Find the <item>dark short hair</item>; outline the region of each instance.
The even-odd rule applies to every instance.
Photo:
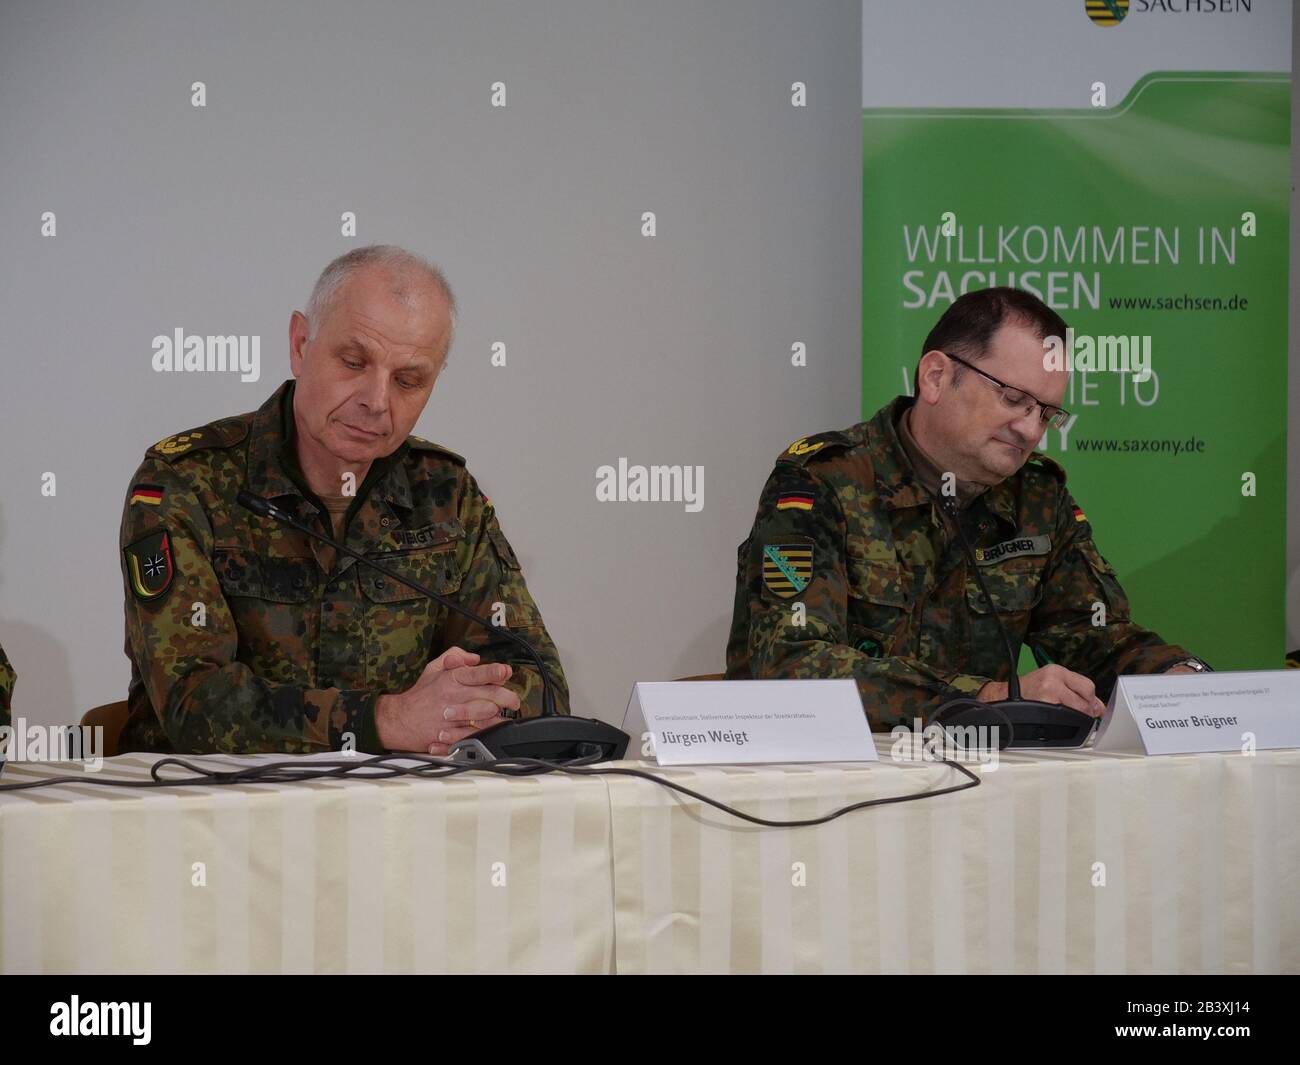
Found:
[[[920,355],[937,349],[973,362],[986,356],[993,334],[1009,319],[1031,327],[1041,340],[1054,335],[1065,341],[1067,326],[1063,318],[1037,297],[1021,289],[1009,287],[992,287],[968,292],[956,299],[943,314],[924,340]],[[913,381],[913,396],[919,392],[919,358]],[[966,369],[958,364],[953,380],[958,380]]]

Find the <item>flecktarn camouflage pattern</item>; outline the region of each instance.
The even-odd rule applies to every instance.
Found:
[[[293,459],[292,380],[254,413],[228,418],[167,439],[149,449],[128,490],[120,531],[122,573],[125,586],[126,652],[133,666],[122,749],[295,753],[352,746],[364,751],[380,751],[373,711],[379,694],[409,689],[428,662],[452,644],[515,667],[509,685],[519,691],[524,716],[541,713],[541,681],[530,659],[514,644],[346,556],[332,560],[332,550],[295,530],[254,515],[235,502],[241,488],[268,498],[303,522],[331,534],[328,513],[306,486]],[[557,709],[567,713],[568,691],[558,656],[494,510],[457,454],[411,436],[394,454],[373,464],[347,516],[346,544],[489,619],[495,615],[539,650],[555,682]]]
[[[917,481],[896,427],[910,400],[902,396],[862,424],[797,441],[780,456],[763,490],[751,534],[739,548],[736,596],[727,652],[729,678],[853,678],[869,718],[877,730],[929,717],[948,698],[976,693],[989,680],[1005,681],[1011,671],[997,626],[956,537],[949,534],[932,496]],[[986,583],[1016,647],[1028,643],[1039,657],[1092,678],[1103,701],[1121,672],[1159,672],[1191,655],[1131,621],[1129,602],[1112,568],[1097,549],[1087,518],[1065,487],[1065,472],[1055,462],[1036,453],[1015,475],[979,495],[961,513]]]

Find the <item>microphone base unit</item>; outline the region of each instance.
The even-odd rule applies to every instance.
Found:
[[[947,730],[953,728],[997,728],[998,748],[1070,748],[1082,746],[1091,734],[1098,719],[1084,713],[1062,705],[1026,699],[1011,699],[982,702],[973,698],[958,698],[944,704],[937,712],[931,722]]]
[[[584,761],[607,761],[623,759],[630,740],[628,734],[604,721],[563,715],[552,715],[499,722],[453,744],[450,749],[450,757],[460,762],[475,763],[517,758],[531,758],[554,762],[565,762],[580,759]]]

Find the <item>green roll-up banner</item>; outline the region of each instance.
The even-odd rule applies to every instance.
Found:
[[[1074,330],[1077,362],[1065,403],[1076,418],[1061,431],[1050,430],[1040,447],[1068,469],[1070,487],[1093,525],[1098,545],[1120,573],[1138,621],[1201,655],[1219,669],[1281,668],[1284,658],[1285,481],[1290,115],[1290,74],[1162,71],[1141,77],[1111,105],[1047,110],[868,108],[863,111],[863,415],[906,390],[926,331],[956,296],[970,289],[1005,284],[1030,290],[1058,310]]]

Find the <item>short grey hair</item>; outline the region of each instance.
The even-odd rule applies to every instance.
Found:
[[[374,266],[388,270],[395,280],[393,291],[400,299],[409,299],[413,281],[424,280],[436,286],[442,293],[448,304],[451,323],[443,355],[449,350],[457,321],[457,310],[455,298],[447,279],[440,269],[420,256],[394,245],[370,245],[349,251],[330,262],[319,275],[309,298],[305,314],[309,328],[309,339],[315,337],[321,324],[327,316],[339,290],[354,272],[362,268]]]

